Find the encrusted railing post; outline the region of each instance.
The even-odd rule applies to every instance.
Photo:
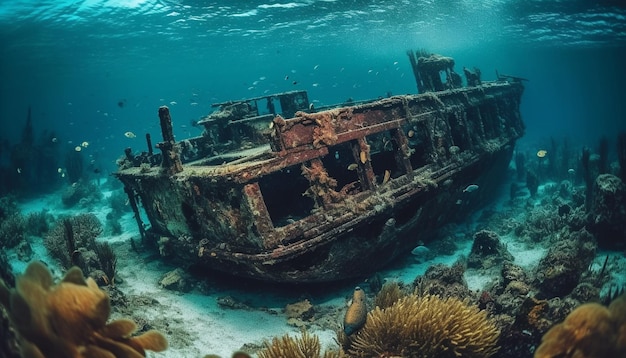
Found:
[[[163,156],[161,166],[163,171],[170,175],[178,173],[183,170],[182,164],[174,138],[171,118],[168,106],[161,106],[159,109],[160,124],[163,138],[163,142],[158,143],[157,146],[162,152]]]

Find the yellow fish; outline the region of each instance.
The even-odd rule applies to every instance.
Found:
[[[360,329],[365,325],[368,311],[367,310],[366,299],[365,292],[361,288],[357,286],[354,291],[353,295],[352,302],[347,311],[344,318],[344,331],[348,336],[354,333]]]
[[[135,138],[136,136],[133,132],[127,131],[129,132],[125,132],[124,135],[125,137],[130,138]]]

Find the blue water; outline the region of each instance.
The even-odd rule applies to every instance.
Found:
[[[148,132],[159,139],[157,108],[165,104],[171,107],[177,137],[201,134],[190,122],[212,111],[210,103],[296,89],[306,89],[311,100],[321,104],[339,103],[348,98],[364,99],[393,94],[417,92],[405,51],[422,48],[456,58],[457,73],[465,66],[482,68],[483,79],[495,79],[495,71],[527,78],[522,113],[528,129],[523,142],[540,147],[549,137],[573,138],[578,145],[594,143],[604,134],[612,140],[617,131],[626,129],[626,63],[626,7],[617,1],[507,1],[503,0],[391,1],[288,0],[276,1],[186,1],[133,0],[41,1],[7,0],[0,2],[0,137],[4,142],[0,163],[7,164],[10,146],[17,143],[30,105],[36,138],[45,130],[53,131],[61,144],[70,148],[87,140],[90,144],[82,153],[98,160],[109,170],[115,170],[114,162],[128,145],[140,151],[145,147],[141,134]],[[128,130],[138,134],[136,140],[123,137]]]

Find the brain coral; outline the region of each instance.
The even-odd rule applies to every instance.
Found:
[[[435,296],[420,296],[413,294],[402,298],[389,307],[382,309],[377,307],[369,313],[364,327],[353,336],[348,350],[349,356],[364,357],[400,356],[405,357],[436,357],[440,358],[453,357],[489,357],[496,353],[498,349],[496,345],[499,335],[497,327],[487,319],[485,311],[481,311],[475,306],[470,306],[465,302],[455,298],[442,299]]]
[[[108,295],[98,287],[92,278],[85,280],[79,268],[73,267],[66,274],[62,281],[55,285],[50,271],[40,262],[32,262],[23,275],[16,280],[16,289],[10,290],[0,280],[0,304],[6,307],[12,321],[23,339],[21,349],[23,357],[65,357],[69,358],[90,357],[145,357],[145,350],[161,351],[167,348],[167,340],[158,331],[149,331],[139,336],[129,337],[136,329],[135,323],[129,320],[116,320],[107,324],[110,312],[110,303]]]

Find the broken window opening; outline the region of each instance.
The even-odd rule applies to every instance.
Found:
[[[200,223],[198,222],[198,218],[196,217],[196,213],[194,209],[189,203],[183,202],[181,205],[181,210],[186,221],[188,227],[192,233],[196,233],[200,231],[201,227]]]
[[[469,149],[471,145],[466,127],[464,121],[462,117],[462,113],[460,113],[460,116],[454,113],[449,114],[448,121],[451,131],[452,140],[453,144],[463,150]]]
[[[432,144],[429,136],[428,129],[422,125],[417,124],[410,127],[406,132],[410,154],[410,161],[412,168],[419,168],[429,163],[430,163],[430,156],[432,148]]]
[[[273,224],[276,228],[287,225],[310,215],[314,205],[313,199],[303,194],[309,189],[309,181],[301,175],[300,165],[294,165],[263,177],[259,181],[259,185],[264,201]]]
[[[278,98],[269,96],[271,97],[260,99],[255,102],[258,109],[258,115],[265,115],[270,114],[274,115],[281,114],[282,112],[281,102]]]
[[[381,184],[390,178],[397,178],[407,173],[406,170],[399,162],[397,157],[399,152],[398,146],[390,131],[385,131],[365,137],[370,148],[370,158],[375,175],[377,178],[377,183]]]
[[[345,188],[346,194],[353,194],[363,191],[362,186],[359,180],[358,173],[359,167],[358,160],[355,160],[350,144],[351,143],[344,143],[327,148],[330,153],[321,159],[323,165],[330,177],[334,178],[337,182],[336,190],[341,191]]]

